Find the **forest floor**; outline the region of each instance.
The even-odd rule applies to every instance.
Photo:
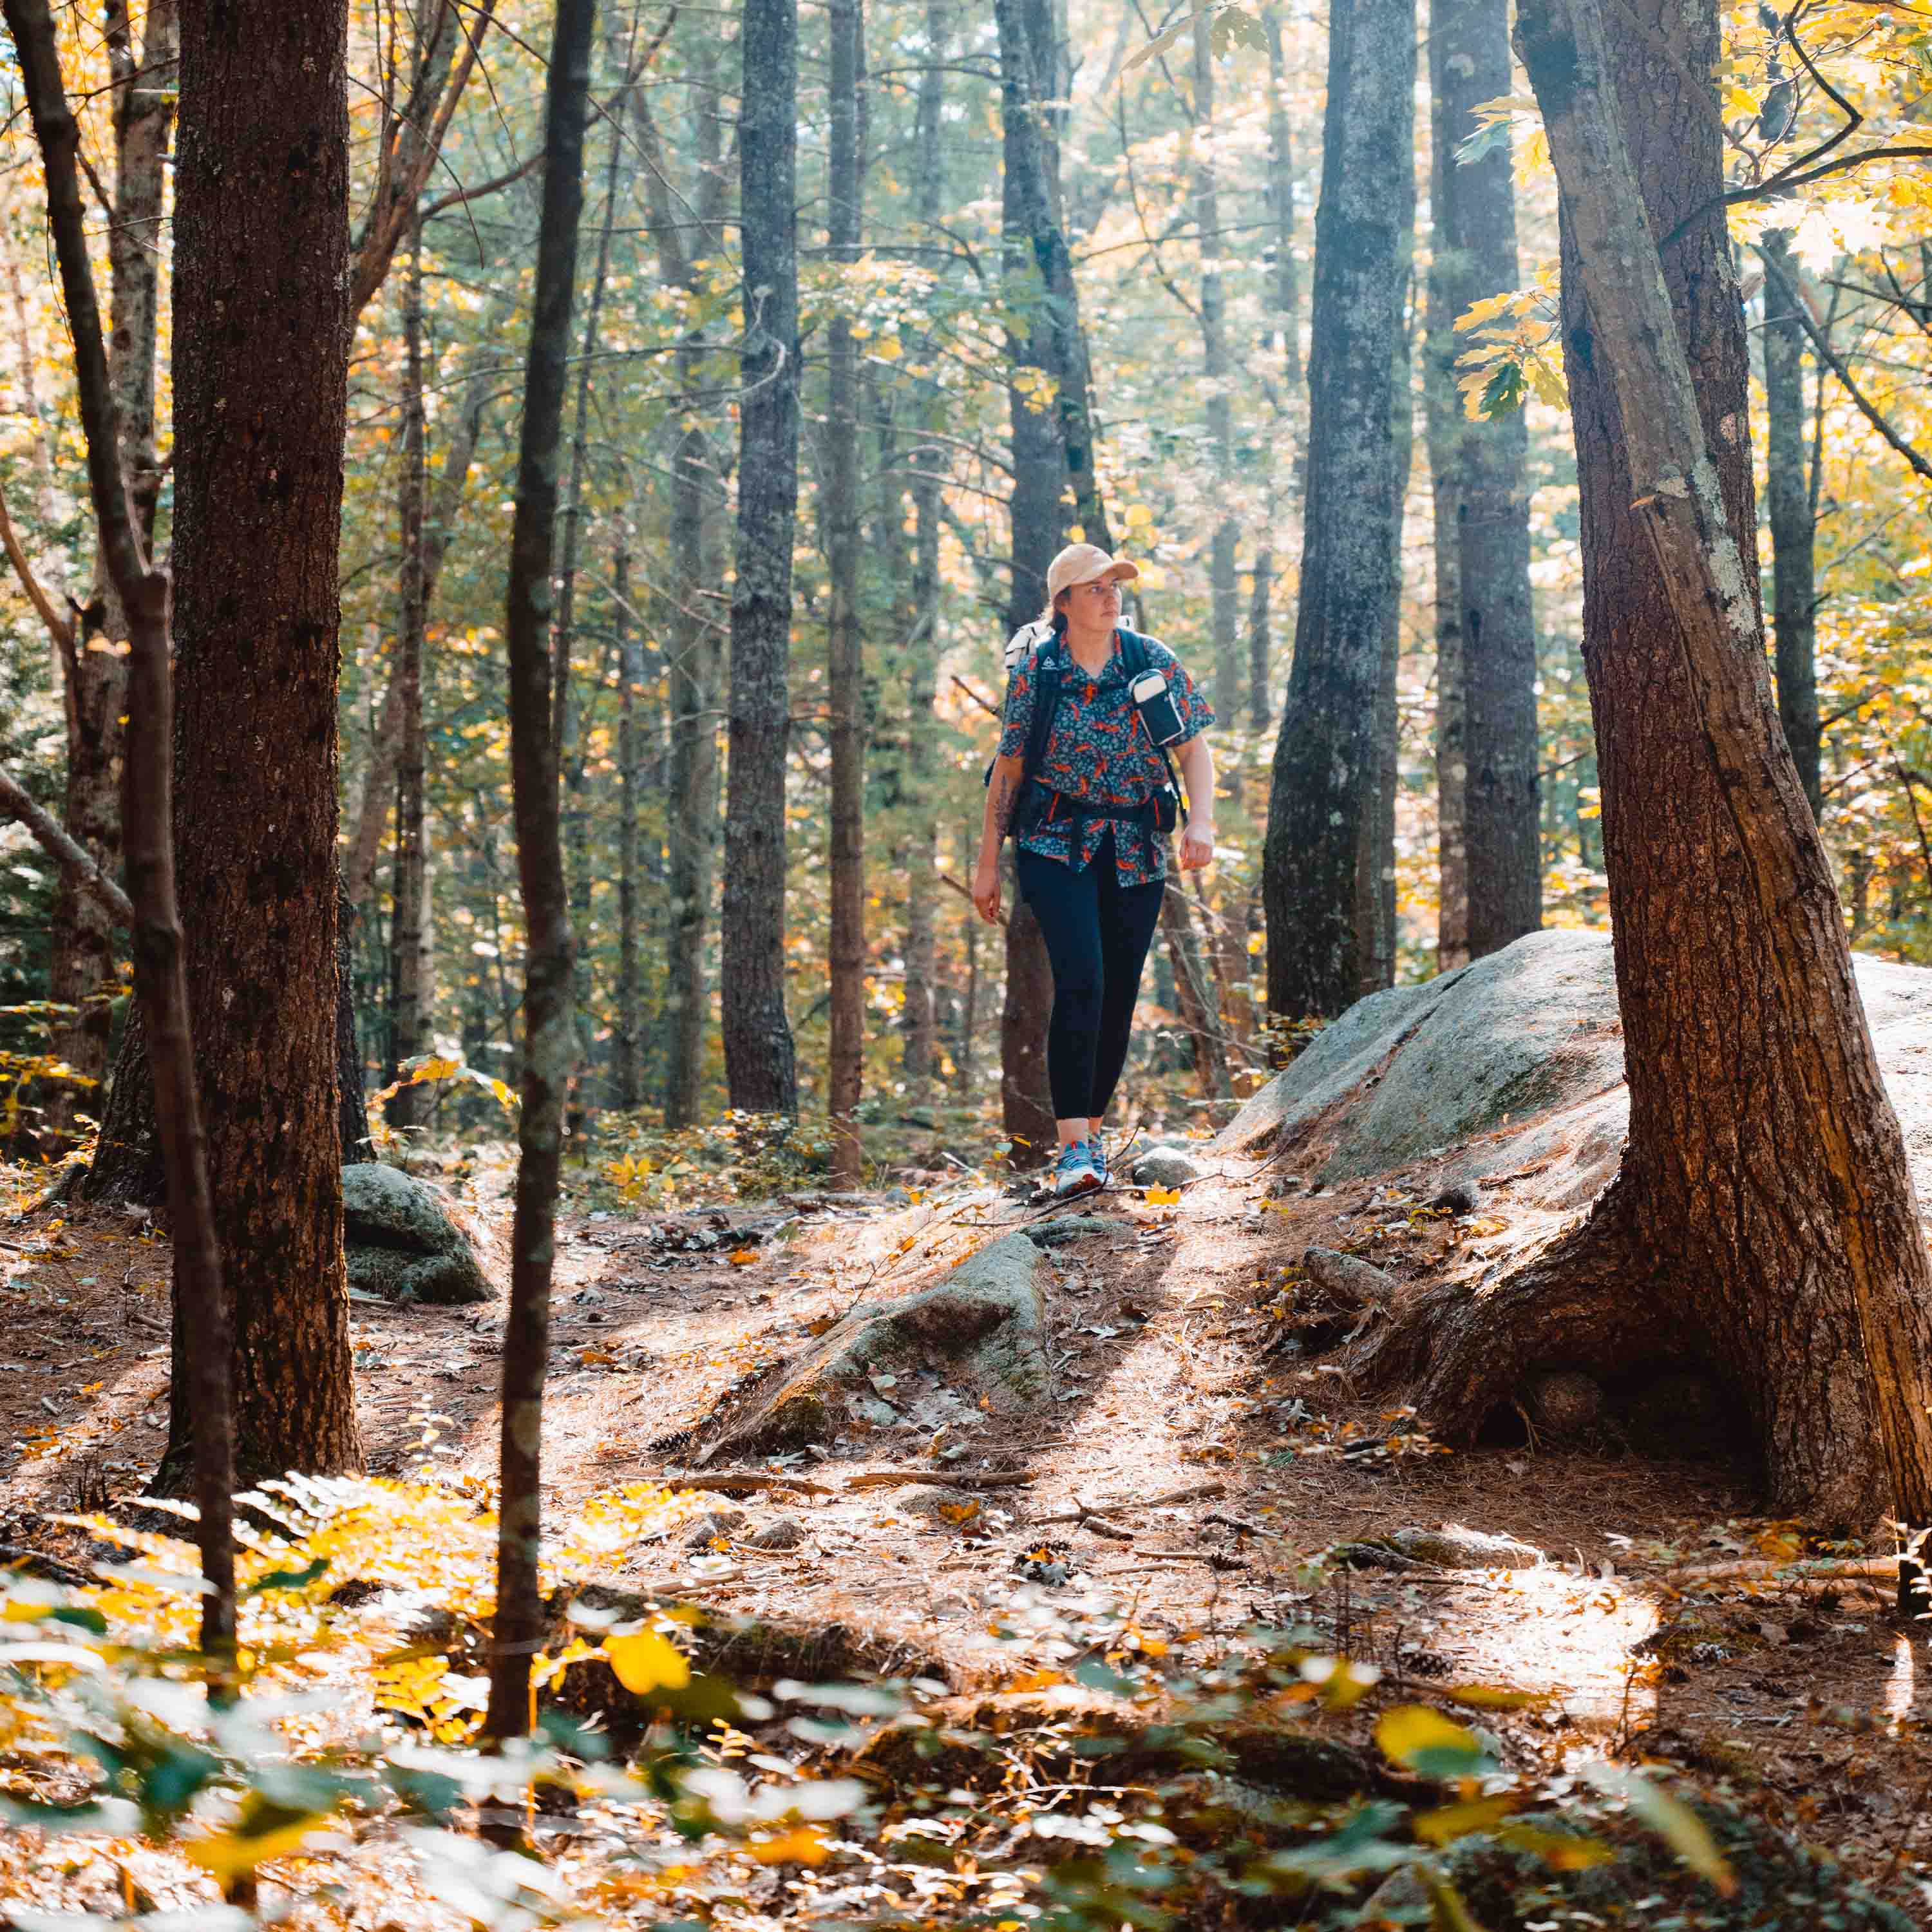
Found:
[[[1915,1922],[1932,1926],[1932,1654],[1876,1592],[1795,1598],[1739,1583],[1685,1597],[1662,1580],[1672,1564],[1793,1550],[1793,1527],[1760,1516],[1748,1470],[1508,1445],[1441,1453],[1396,1408],[1360,1398],[1334,1367],[1281,1347],[1280,1278],[1306,1246],[1362,1243],[1396,1272],[1440,1264],[1453,1246],[1508,1236],[1513,1214],[1505,1183],[1473,1228],[1384,1207],[1402,1176],[1280,1200],[1258,1163],[1225,1160],[1173,1202],[1120,1188],[1078,1205],[1106,1226],[1049,1247],[1052,1388],[1034,1427],[1016,1430],[929,1388],[896,1392],[898,1426],[847,1432],[823,1451],[704,1471],[716,1484],[749,1472],[806,1486],[706,1496],[674,1528],[613,1556],[609,1583],[811,1630],[840,1626],[847,1656],[883,1672],[940,1679],[958,1701],[1054,1681],[1048,1633],[1110,1607],[1138,1642],[1180,1667],[1205,1664],[1247,1628],[1312,1624],[1336,1653],[1377,1668],[1382,1682],[1354,1709],[1313,1714],[1340,1741],[1364,1738],[1378,1709],[1472,1683],[1541,1694],[1530,1709],[1484,1714],[1514,1763],[1557,1779],[1600,1756],[1674,1764],[1808,1841],[1826,1845]],[[552,1520],[627,1482],[675,1486],[714,1403],[790,1355],[852,1305],[917,1284],[996,1231],[1038,1219],[1010,1198],[963,1189],[926,1198],[812,1193],[648,1216],[571,1214],[560,1245],[544,1461]],[[0,1218],[0,1562],[26,1548],[78,1557],[87,1538],[51,1519],[135,1495],[165,1439],[168,1252],[164,1240],[131,1217],[40,1210]],[[352,1310],[361,1430],[372,1474],[418,1467],[428,1425],[444,1468],[494,1474],[502,1304],[450,1310],[358,1303]],[[1335,1546],[1451,1523],[1520,1540],[1546,1554],[1528,1569],[1354,1569],[1315,1560]],[[502,1201],[472,1193],[470,1205],[501,1228]]]

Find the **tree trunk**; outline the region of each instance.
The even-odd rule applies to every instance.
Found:
[[[1748,362],[1737,284],[1721,213],[1723,134],[1712,94],[1684,76],[1712,72],[1718,48],[1716,1],[1642,0],[1640,40],[1610,56],[1595,0],[1522,0],[1516,42],[1542,106],[1563,200],[1565,350],[1577,447],[1586,586],[1585,655],[1601,754],[1604,834],[1631,1110],[1623,1168],[1582,1228],[1522,1274],[1454,1309],[1431,1294],[1388,1330],[1390,1360],[1425,1342],[1421,1408],[1432,1424],[1467,1434],[1524,1367],[1552,1361],[1599,1368],[1678,1352],[1709,1361],[1741,1399],[1762,1454],[1773,1509],[1864,1528],[1885,1504],[1908,1526],[1932,1520],[1932,1283],[1904,1148],[1859,1004],[1832,874],[1774,712],[1758,604],[1746,414]],[[1661,260],[1653,241],[1704,208]]]
[[[1765,322],[1762,335],[1767,422],[1766,486],[1772,554],[1776,679],[1780,722],[1814,819],[1822,814],[1820,718],[1815,656],[1816,575],[1814,547],[1815,530],[1805,460],[1806,415],[1803,370],[1806,331],[1793,308],[1799,296],[1799,268],[1791,252],[1789,230],[1768,230],[1760,246],[1768,266],[1764,288]]]
[[[1438,660],[1451,670],[1448,755],[1438,758],[1462,774],[1444,817],[1445,873],[1459,885],[1467,908],[1466,933],[1448,928],[1473,958],[1496,950],[1540,924],[1536,646],[1530,592],[1526,424],[1520,409],[1494,421],[1468,419],[1455,389],[1456,319],[1477,300],[1516,288],[1519,277],[1511,156],[1506,141],[1476,159],[1457,161],[1455,151],[1478,130],[1477,106],[1510,91],[1508,0],[1432,0],[1430,37],[1435,242],[1430,293],[1431,469],[1444,487],[1437,510],[1438,542],[1447,512],[1453,515],[1456,562],[1438,590]],[[1443,588],[1458,599],[1450,635],[1442,638]]]
[[[1172,973],[1182,1029],[1187,1038],[1190,1059],[1204,1098],[1211,1102],[1227,1099],[1232,1092],[1219,1008],[1213,994],[1186,892],[1172,876],[1161,904],[1160,922]]]
[[[323,1472],[358,1466],[341,1251],[335,892],[337,592],[347,338],[346,0],[292,10],[188,8],[182,20],[174,318],[176,852],[214,1210],[232,1293],[238,1473],[247,1481],[292,1468]],[[185,1378],[176,1380],[164,1472],[185,1460],[194,1409]],[[286,168],[251,170],[248,158],[272,151],[289,157]],[[245,172],[254,187],[238,202],[232,183]]]
[[[683,431],[674,459],[670,548],[675,608],[670,626],[674,650],[670,678],[670,779],[667,804],[669,936],[666,953],[664,1120],[668,1127],[690,1126],[700,1118],[705,1024],[709,1008],[704,944],[712,896],[718,801],[716,710],[720,656],[718,630],[702,602],[721,575],[724,494],[704,433],[694,416]]]
[[[1304,543],[1294,662],[1276,748],[1264,864],[1270,1010],[1286,1018],[1336,1013],[1354,1000],[1366,969],[1356,913],[1364,847],[1376,818],[1382,777],[1376,742],[1391,606],[1398,598],[1401,478],[1395,472],[1392,411],[1413,213],[1412,156],[1414,0],[1363,0],[1332,15],[1322,190],[1318,211],[1313,322],[1309,373],[1311,416]]]
[[[365,1162],[374,1157],[364,1089],[363,1057],[352,998],[354,927],[356,913],[347,895],[344,876],[338,868],[335,883],[337,901],[336,965],[336,1088],[339,1139],[344,1165]]]
[[[799,340],[796,248],[796,8],[778,0],[746,0],[740,38],[743,75],[740,139],[742,283],[745,291],[736,572],[731,609],[728,785],[721,943],[724,1048],[730,1105],[752,1112],[796,1114],[796,1054],[784,1000],[785,784],[789,724],[788,664],[797,486]]]
[[[424,390],[421,223],[413,224],[405,284],[405,370],[403,399],[404,452],[399,502],[400,588],[395,678],[400,720],[392,948],[395,994],[389,1051],[395,1076],[424,1048],[430,1029],[421,967],[428,918],[426,902],[427,852],[424,835],[425,753],[422,685],[426,626],[424,550],[427,484]],[[389,1102],[386,1120],[398,1130],[419,1126],[426,1118],[433,1094],[426,1085],[404,1082]]]
[[[123,791],[136,998],[154,1025],[156,1078],[166,1100],[162,1130],[171,1218],[176,1231],[174,1382],[188,1385],[201,1424],[194,1460],[203,1595],[199,1641],[213,1666],[207,1686],[212,1704],[232,1701],[236,1618],[232,1505],[236,1462],[231,1384],[231,1305],[224,1287],[196,1082],[184,938],[175,886],[170,767],[173,756],[168,576],[150,565],[124,461],[118,410],[88,259],[77,170],[80,132],[65,97],[53,21],[44,0],[5,0],[4,12],[46,175],[48,212],[72,338],[90,490],[106,568],[127,624],[130,716]]]
[[[833,1138],[832,1172],[842,1186],[855,1186],[861,1177],[862,1153],[855,1114],[862,1084],[865,965],[863,832],[866,707],[858,589],[860,546],[858,347],[847,304],[840,303],[830,320],[827,350],[828,415],[820,510],[828,578],[827,698],[830,752],[828,1104]],[[858,260],[862,223],[864,25],[862,0],[830,0],[830,64],[828,241],[832,260],[845,263]]]
[[[561,549],[554,632],[553,735],[566,786],[562,835],[568,860],[571,916],[574,938],[577,1053],[572,1087],[582,1106],[594,1027],[590,968],[591,874],[588,740],[591,726],[590,705],[579,700],[573,680],[572,658],[577,629],[577,574],[588,458],[591,392],[626,148],[620,122],[613,116],[604,190],[604,204],[578,367],[569,470],[560,522]],[[626,92],[637,77],[634,70],[625,74]]]
[[[506,634],[514,813],[527,943],[524,1006],[526,1046],[512,1243],[512,1285],[504,1340],[497,1591],[485,1733],[496,1740],[526,1735],[532,1717],[531,1668],[544,1624],[538,1574],[542,1536],[542,1439],[554,1234],[566,1097],[576,1057],[572,1004],[572,942],[560,824],[559,746],[553,714],[552,571],[557,519],[557,460],[570,345],[595,0],[559,0],[546,88],[544,183],[506,598]],[[500,1840],[516,1835],[519,1818],[491,1832]]]
[[[911,626],[908,650],[908,786],[911,821],[908,845],[902,1069],[910,1100],[916,1106],[928,1101],[938,1063],[936,909],[939,826],[937,809],[938,759],[936,702],[941,584],[939,566],[942,460],[938,447],[920,448],[915,440],[910,494],[914,523]],[[926,23],[927,62],[920,76],[915,120],[914,210],[923,230],[929,232],[941,213],[944,172],[940,139],[946,55],[951,38],[951,0],[927,0]],[[922,415],[929,420],[940,413],[944,395],[930,384],[923,386]]]
[[[616,520],[612,566],[614,616],[620,685],[616,778],[619,791],[619,957],[614,1071],[616,1106],[630,1112],[643,1106],[644,1084],[641,1060],[642,1000],[639,937],[640,853],[639,795],[646,737],[636,714],[645,676],[641,641],[631,621],[629,536],[627,520]]]
[[[104,34],[112,80],[116,164],[113,214],[106,232],[111,280],[108,369],[116,408],[120,462],[142,543],[151,540],[161,476],[155,446],[155,382],[164,183],[174,112],[178,28],[175,0],[152,0],[137,50],[125,0],[107,0]],[[118,796],[127,702],[128,623],[99,543],[86,616],[70,628],[70,647],[62,652],[68,730],[64,828],[110,878],[119,870],[122,825]],[[56,892],[50,938],[51,999],[75,1010],[53,1028],[52,1050],[86,1080],[104,1084],[108,1071],[112,1003],[118,992],[117,935],[100,902],[63,875]],[[81,1090],[62,1084],[49,1092],[45,1124],[56,1136],[68,1130]],[[105,1096],[98,1088],[86,1110],[100,1115]]]
[[[1215,94],[1211,16],[1204,9],[1193,19],[1192,195],[1200,267],[1199,297],[1207,422],[1217,498],[1224,512],[1214,524],[1210,538],[1210,580],[1215,706],[1231,726],[1238,717],[1240,700],[1238,591],[1236,551],[1240,524],[1227,508],[1232,499],[1235,470],[1230,372],[1226,341],[1225,290],[1220,264],[1222,246],[1214,153]]]
[[[1088,541],[1111,550],[1112,542],[1095,473],[1092,408],[1071,262],[1058,209],[1058,164],[1042,77],[1052,72],[1054,37],[1050,10],[1042,0],[995,0],[1000,62],[1003,148],[1003,268],[1009,314],[1010,404],[1014,486],[1010,501],[1012,575],[1006,616],[1009,632],[1036,617],[1044,605],[1046,569],[1076,519]],[[1001,1023],[1003,1120],[1016,1166],[1037,1166],[1057,1141],[1046,1076],[1046,1034],[1051,1006],[1052,973],[1036,918],[1010,890],[1005,998]],[[1041,407],[1036,370],[1057,387],[1058,408]]]

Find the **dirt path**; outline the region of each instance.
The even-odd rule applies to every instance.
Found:
[[[1674,1600],[1658,1580],[1669,1563],[1781,1547],[1740,1471],[1537,1450],[1525,1444],[1432,1454],[1400,1411],[1354,1398],[1331,1365],[1284,1347],[1276,1298],[1283,1268],[1310,1244],[1368,1240],[1382,1266],[1438,1265],[1446,1244],[1508,1240],[1514,1224],[1505,1186],[1465,1228],[1412,1215],[1396,1175],[1309,1199],[1247,1163],[1230,1163],[1170,1206],[1117,1191],[1082,1206],[1105,1226],[1050,1246],[1052,1388],[1030,1430],[1015,1430],[951,1400],[937,1374],[894,1394],[898,1424],[848,1432],[825,1453],[741,1466],[831,1491],[718,1495],[712,1521],[622,1552],[613,1584],[674,1590],[713,1610],[857,1631],[866,1653],[928,1660],[957,1688],[996,1688],[1064,1654],[1066,1618],[1114,1606],[1180,1661],[1206,1658],[1243,1625],[1306,1623],[1400,1688],[1482,1682],[1550,1694],[1548,1708],[1510,1721],[1546,1765],[1633,1746],[1705,1770],[1745,1768],[1762,1800],[1800,1831],[1835,1842],[1861,1868],[1916,1886],[1932,1843],[1917,1816],[1932,1768],[1918,1733],[1932,1714],[1924,1654],[1878,1604],[1729,1595],[1704,1605]],[[724,1392],[789,1356],[856,1301],[912,1287],[1024,1214],[1012,1203],[949,1197],[896,1208],[880,1202],[732,1204],[657,1221],[573,1217],[560,1244],[545,1460],[558,1523],[590,1495],[628,1481],[667,1482],[693,1465],[689,1436]],[[2,1544],[59,1548],[49,1512],[136,1492],[162,1445],[166,1368],[166,1245],[135,1223],[31,1216],[0,1226]],[[360,1412],[371,1471],[404,1472],[434,1426],[438,1459],[481,1474],[494,1468],[502,1309],[398,1309],[359,1301],[353,1310]],[[1550,1560],[1522,1570],[1307,1570],[1306,1559],[1334,1545],[1451,1522],[1521,1539]],[[908,1468],[968,1480],[854,1488],[854,1478]]]

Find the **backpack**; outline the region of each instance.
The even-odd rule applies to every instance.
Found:
[[[1060,694],[1062,674],[1058,664],[1040,667],[1028,741],[1023,756],[1020,791],[1008,830],[1018,834],[1030,830],[1042,816],[1052,817],[1054,802],[1062,795],[1035,782],[1050,742]],[[1144,825],[1159,833],[1171,832],[1178,823],[1180,789],[1166,745],[1155,736],[1143,706],[1136,701],[1135,707],[1161,757],[1166,774],[1166,784],[1145,806],[1102,812],[1082,808],[1074,815],[1082,818],[1106,818]],[[1009,673],[1022,662],[1031,666],[1055,632],[1036,625],[1022,628],[1006,647]],[[1145,640],[1139,633],[1117,626],[1124,669],[1129,683],[1152,668]],[[989,784],[994,765],[988,764],[982,782]]]

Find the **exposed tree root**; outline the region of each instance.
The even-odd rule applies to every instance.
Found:
[[[1691,1336],[1660,1329],[1656,1297],[1632,1233],[1625,1184],[1621,1178],[1605,1191],[1585,1220],[1527,1261],[1485,1283],[1444,1282],[1411,1294],[1382,1325],[1350,1351],[1346,1366],[1363,1388],[1405,1388],[1428,1430],[1442,1442],[1464,1444],[1473,1440],[1490,1413],[1509,1404],[1528,1377],[1539,1370],[1577,1369],[1606,1379],[1626,1373],[1635,1364],[1696,1354]]]

